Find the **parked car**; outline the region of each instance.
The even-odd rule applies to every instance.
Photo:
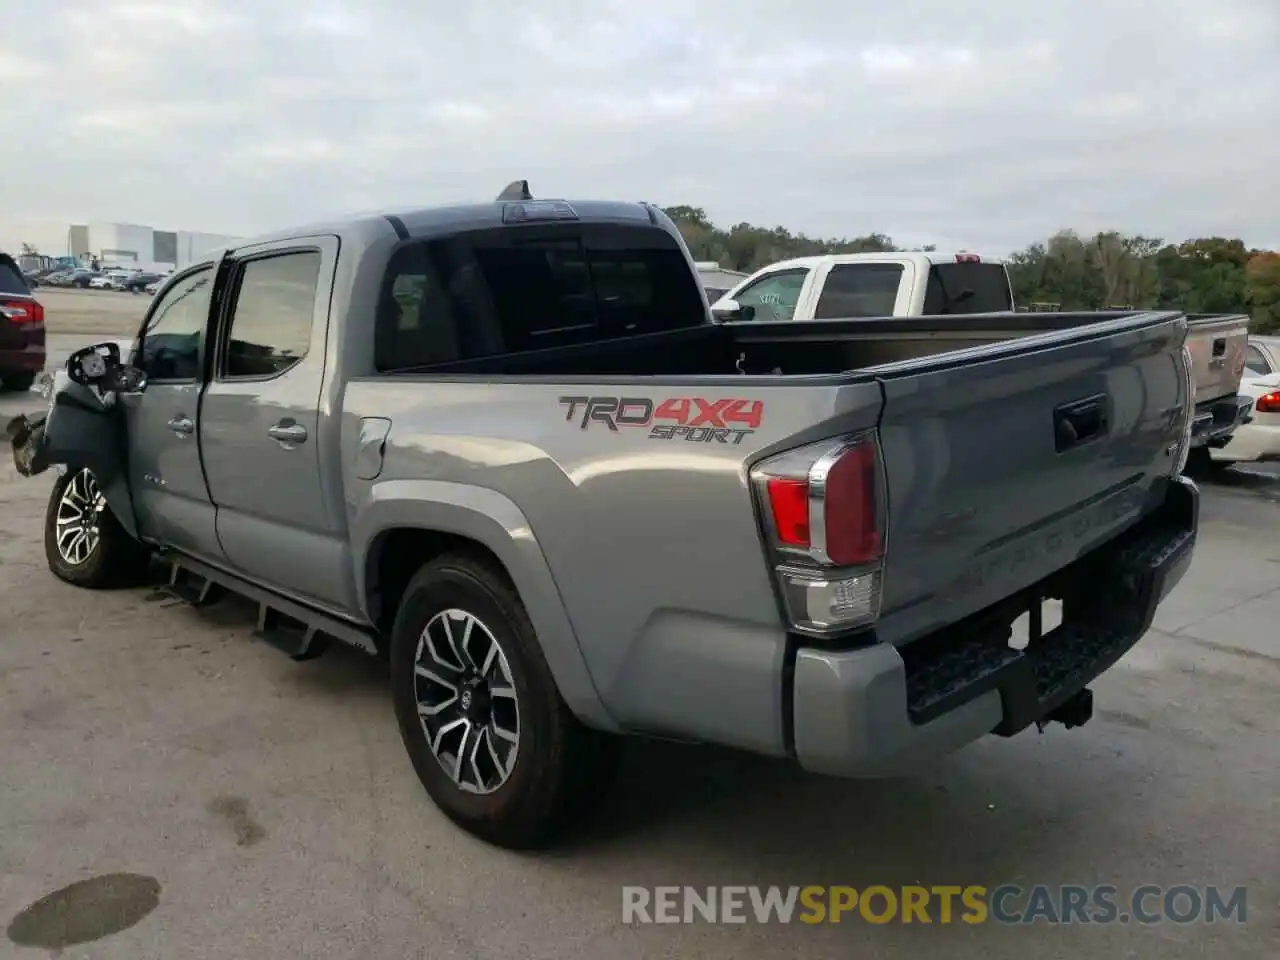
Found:
[[[44,369],[46,358],[46,336],[43,307],[36,298],[14,259],[10,255],[0,252],[0,389],[7,391],[25,391],[31,387],[37,374]]]
[[[965,345],[969,324],[959,318],[970,315],[1003,313],[1016,310],[1005,261],[969,252],[887,252],[807,256],[764,266],[712,304],[713,314],[725,320],[769,320],[802,323],[856,318],[871,324],[882,318],[930,318],[922,329],[930,336],[946,336],[957,349]],[[1250,401],[1237,391],[1244,368],[1249,318],[1241,314],[1188,315],[1187,345],[1192,357],[1196,399],[1191,458],[1207,463],[1211,451],[1229,445],[1233,433],[1248,416]],[[1117,317],[1134,311],[1112,310]],[[926,341],[921,348],[934,349]]]
[[[1246,351],[1246,365],[1243,378],[1257,378],[1280,372],[1280,336],[1249,336]]]
[[[1239,388],[1240,395],[1252,401],[1251,419],[1237,428],[1230,443],[1211,452],[1214,464],[1224,466],[1236,463],[1261,462],[1280,460],[1280,337],[1255,336],[1249,338],[1246,354],[1246,369]]]
[[[1016,330],[973,317],[964,351],[942,336],[921,345],[924,322],[714,323],[680,232],[660,208],[640,203],[535,201],[521,183],[490,203],[355,218],[262,237],[177,273],[147,309],[132,366],[112,343],[73,353],[46,417],[18,418],[8,426],[16,465],[26,475],[65,463],[49,497],[44,549],[54,575],[87,588],[118,582],[158,553],[173,564],[173,590],[200,604],[227,587],[258,602],[260,634],[299,660],[317,655],[330,637],[387,658],[400,734],[423,786],[448,817],[479,836],[513,848],[538,844],[580,814],[606,783],[619,733],[711,742],[787,759],[824,775],[879,776],[909,771],[988,733],[1010,735],[1040,723],[1084,724],[1093,712],[1088,685],[1137,642],[1193,557],[1199,492],[1182,474],[1194,402],[1184,314],[1020,314]],[[1015,649],[1010,624],[1052,596],[1062,600],[1062,623]]]
[[[62,285],[84,289],[88,289],[92,285],[92,281],[101,275],[98,272],[87,268],[80,268],[72,271],[65,279]]]
[[[151,284],[159,282],[162,278],[160,274],[144,271],[140,271],[129,276],[121,282],[120,289],[136,294],[147,289]]]

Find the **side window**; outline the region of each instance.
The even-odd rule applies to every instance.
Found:
[[[760,321],[786,321],[792,318],[809,272],[808,268],[775,272],[759,279],[739,292],[735,298],[740,306],[752,306],[755,310],[754,319]]]
[[[151,380],[194,380],[200,376],[199,349],[208,319],[214,274],[213,267],[207,267],[178,280],[163,292],[150,315],[142,334],[135,364],[145,371]]]
[[[320,252],[308,251],[275,255],[247,261],[242,266],[225,349],[222,374],[225,379],[271,377],[285,372],[305,357],[310,343],[321,263]]]
[[[393,253],[385,274],[378,305],[375,332],[375,365],[382,371],[464,362],[549,348],[578,346],[642,333],[699,326],[705,323],[707,306],[678,242],[661,230],[595,225],[590,228],[540,231],[538,236],[521,236],[508,230],[479,231],[406,244]]]
[[[22,273],[18,268],[17,263],[7,256],[0,255],[0,295],[6,294],[17,295],[26,295],[30,293],[29,287]]]
[[[1259,376],[1264,376],[1272,372],[1270,365],[1266,357],[1258,347],[1250,345],[1246,350],[1246,367],[1249,372]]]
[[[834,265],[827,276],[815,310],[815,319],[892,317],[904,269],[901,264],[858,263]]]

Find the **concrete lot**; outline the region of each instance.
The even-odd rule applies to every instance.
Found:
[[[398,740],[387,685],[376,664],[343,649],[300,666],[251,638],[252,612],[232,600],[200,612],[167,600],[150,588],[95,594],[61,584],[46,570],[40,536],[50,477],[21,480],[6,458],[0,472],[0,604],[6,616],[0,658],[0,923],[57,889],[109,873],[143,876],[124,907],[155,897],[155,909],[123,932],[62,951],[62,957],[147,958],[558,958],[921,958],[1273,958],[1280,955],[1277,703],[1280,663],[1280,478],[1242,473],[1205,486],[1201,540],[1193,570],[1162,609],[1153,633],[1095,686],[1100,714],[1083,729],[987,739],[909,781],[850,783],[804,776],[789,766],[708,749],[634,742],[603,813],[573,845],[552,854],[519,856],[489,848],[454,829],[425,798]],[[837,926],[622,926],[622,885],[799,884],[899,885],[934,884],[1248,885],[1248,924],[1050,927],[871,925],[852,918]],[[103,905],[74,908],[72,921],[105,928]],[[0,399],[0,418],[39,404],[33,395]],[[0,938],[0,957],[49,956]]]
[[[152,298],[145,293],[133,294],[116,291],[84,290],[70,288],[40,287],[34,292],[46,309],[46,324],[50,334],[55,336],[73,335],[91,342],[93,337],[117,337],[135,333]]]

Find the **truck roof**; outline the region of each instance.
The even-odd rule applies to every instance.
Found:
[[[1005,258],[978,254],[970,251],[939,252],[905,251],[885,251],[841,254],[829,254],[798,257],[770,264],[767,269],[771,270],[794,267],[812,267],[827,264],[845,264],[863,262],[883,261],[887,259],[898,261],[910,261],[924,269],[937,264],[954,263],[966,258],[977,258],[981,263],[1004,264]]]
[[[674,233],[675,227],[657,207],[642,201],[630,202],[539,198],[527,200],[499,200],[448,205],[390,208],[305,224],[248,238],[206,251],[202,260],[214,260],[224,252],[292,238],[322,235],[335,235],[342,239],[365,237],[384,232],[389,224],[405,239],[436,234],[500,228],[526,222],[563,222],[567,218],[578,222],[653,225]],[[561,216],[557,212],[571,210],[572,216]],[[527,216],[520,216],[517,207],[526,211]]]

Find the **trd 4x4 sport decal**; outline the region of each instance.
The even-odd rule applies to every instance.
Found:
[[[580,429],[585,430],[593,423],[602,424],[611,431],[617,432],[621,428],[646,428],[650,439],[736,445],[760,426],[763,418],[763,401],[729,398],[713,400],[696,397],[674,397],[655,402],[649,398],[608,396],[561,396],[558,401],[566,410],[565,421],[577,421]]]

